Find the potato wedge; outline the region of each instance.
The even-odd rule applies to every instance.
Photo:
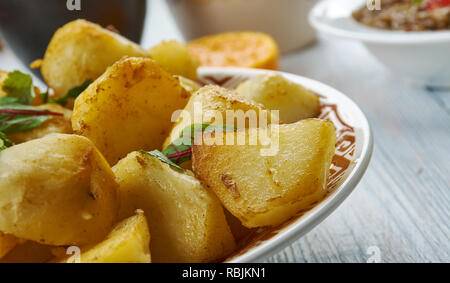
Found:
[[[40,139],[29,141],[0,151],[0,231],[24,239],[50,245],[75,245],[88,244],[99,241],[107,235],[116,219],[118,203],[117,196],[117,184],[114,180],[114,176],[107,163],[92,143],[82,136],[59,134],[52,134]]]
[[[198,64],[195,58],[191,56],[185,44],[183,44],[175,40],[170,40],[168,41],[164,41],[159,44],[152,47],[149,51],[151,58],[158,62],[165,70],[174,75],[178,75],[193,80],[197,80],[197,72]]]
[[[183,109],[189,98],[189,93],[181,87],[178,80],[164,70],[153,60],[146,58],[123,58],[106,71],[102,76],[93,83],[76,99],[72,119],[72,126],[75,133],[90,138],[104,155],[108,162],[112,165],[132,151],[137,150],[151,150],[160,148],[171,127],[171,114],[178,109]]]
[[[294,124],[279,125],[278,152],[272,156],[262,156],[260,150],[263,146],[259,143],[254,145],[206,145],[211,143],[207,141],[199,146],[194,144],[192,164],[195,176],[216,193],[224,206],[248,228],[277,225],[288,219],[301,210],[306,208],[313,203],[321,200],[325,195],[328,175],[335,148],[335,131],[332,122],[315,119],[306,119]],[[248,141],[248,136],[267,129],[253,129],[224,133],[224,140],[228,135],[245,136]]]
[[[54,257],[52,250],[56,247],[41,244],[31,241],[25,241],[18,238],[18,243],[7,255],[0,259],[0,263],[43,263],[47,262]]]
[[[119,212],[120,218],[128,217],[137,209],[144,210],[152,236],[150,247],[152,254],[152,261],[157,262],[208,262],[217,260],[225,257],[235,249],[235,243],[225,218],[221,204],[214,194],[202,187],[199,181],[192,176],[175,170],[155,157],[141,152],[132,152],[112,168],[119,184],[120,207]]]
[[[242,83],[236,88],[236,92],[240,95],[246,97],[264,105],[267,109],[274,110],[279,110],[279,119],[284,123],[293,123],[303,119],[319,117],[320,111],[320,103],[317,95],[298,84],[291,82],[278,74],[263,74]]]
[[[0,259],[2,258],[10,252],[18,243],[18,239],[15,237],[11,235],[3,234],[5,233],[0,232]]]
[[[222,125],[226,125],[226,111],[231,110],[242,110],[244,113],[249,110],[253,110],[255,113],[259,123],[260,114],[265,110],[263,106],[252,101],[244,97],[241,97],[232,91],[218,86],[208,85],[200,89],[192,96],[184,109],[185,114],[179,116],[171,131],[170,135],[166,139],[162,147],[165,148],[182,134],[184,129],[194,123],[198,124],[201,119],[201,124]],[[271,122],[272,118],[269,111],[264,113],[267,117],[265,126]],[[210,111],[217,111],[220,115],[221,119],[216,119],[215,114],[217,113]],[[248,119],[246,119],[245,127],[249,127]],[[236,127],[239,126],[235,120],[232,125]],[[199,109],[196,105],[202,106]]]
[[[147,263],[151,263],[150,246],[150,234],[148,228],[146,219],[142,210],[138,210],[135,215],[118,223],[103,241],[90,247],[81,248],[81,254],[79,258],[73,256],[65,259],[61,262],[68,263]]]
[[[65,95],[69,89],[80,85],[87,79],[96,80],[110,66],[115,62],[124,56],[144,57],[148,57],[148,52],[137,44],[132,42],[120,35],[103,28],[97,24],[91,23],[85,20],[75,20],[65,25],[56,31],[49,44],[42,62],[41,68],[41,72],[46,82],[54,90],[56,98]]]
[[[47,110],[58,113],[62,113],[64,116],[52,116],[39,127],[29,131],[16,133],[8,136],[8,138],[17,144],[36,139],[43,137],[49,134],[53,133],[72,134],[72,129],[71,120],[72,111],[57,104],[45,104],[37,107],[39,108]]]

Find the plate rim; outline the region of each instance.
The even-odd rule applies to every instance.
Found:
[[[364,140],[360,155],[352,171],[344,182],[328,197],[286,228],[284,232],[278,234],[266,242],[244,253],[231,258],[227,263],[241,263],[258,262],[270,256],[303,236],[327,217],[346,199],[355,188],[364,174],[370,162],[373,150],[373,136],[370,124],[366,116],[357,104],[350,98],[343,93],[321,82],[302,76],[286,72],[267,70],[230,67],[200,67],[198,70],[199,77],[213,74],[230,75],[234,76],[246,74],[247,75],[255,75],[269,73],[277,73],[282,75],[291,80],[300,81],[302,85],[318,93],[327,97],[335,97],[339,99],[346,100],[357,113],[355,116],[359,116]]]

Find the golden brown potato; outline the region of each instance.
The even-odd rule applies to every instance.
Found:
[[[218,86],[208,85],[200,89],[192,96],[184,109],[185,115],[181,114],[178,118],[172,129],[170,134],[166,139],[162,147],[165,148],[182,134],[184,129],[192,124],[226,125],[226,110],[242,110],[244,113],[249,110],[253,110],[259,120],[261,111],[265,110],[262,106],[244,97],[241,97],[232,91]],[[264,114],[268,116],[266,125],[271,122],[270,111]],[[221,120],[214,116],[218,113],[210,111],[216,111],[220,114]],[[232,126],[238,127],[236,120],[234,120]],[[246,119],[245,127],[249,127],[248,119]],[[200,105],[202,107],[197,110],[196,105]],[[201,120],[201,122],[197,122],[197,120]]]
[[[279,74],[263,74],[242,83],[237,87],[236,92],[240,95],[249,98],[271,110],[279,110],[279,117],[281,122],[286,123],[293,123],[303,119],[317,117],[320,113],[320,104],[318,96],[298,84],[289,81]]]
[[[110,230],[117,216],[117,184],[114,180],[114,176],[106,161],[91,142],[82,136],[59,134],[52,134],[40,139],[29,141],[6,149],[0,152],[0,231],[13,235],[19,238],[38,242],[42,244],[57,245],[75,245],[88,244],[102,240]]]
[[[114,228],[103,241],[90,247],[81,248],[81,254],[79,258],[72,256],[63,260],[63,262],[70,263],[149,263],[151,262],[150,248],[150,234],[148,228],[146,219],[142,210],[138,210],[135,215],[122,221],[114,227]]]
[[[119,217],[123,218],[133,214],[134,209],[140,209],[144,210],[152,236],[150,247],[152,254],[152,261],[157,262],[207,262],[217,260],[225,257],[234,250],[235,243],[225,218],[222,207],[219,201],[211,191],[207,190],[192,176],[175,170],[155,157],[145,153],[133,152],[119,162],[113,169],[120,187],[119,191],[120,201]]]
[[[114,164],[129,153],[135,150],[151,150],[160,148],[171,126],[171,114],[178,109],[183,109],[190,95],[180,85],[178,80],[162,69],[155,61],[145,58],[124,58],[116,63],[104,74],[92,84],[76,99],[72,119],[72,125],[75,133],[88,137],[98,147],[110,164]]]
[[[185,44],[183,44],[175,40],[170,40],[168,41],[164,41],[157,45],[151,48],[149,51],[151,58],[158,62],[165,70],[174,75],[178,75],[193,80],[197,80],[197,72],[198,64],[195,58],[191,56]]]
[[[47,110],[54,112],[63,114],[63,116],[52,116],[39,127],[29,131],[16,133],[8,136],[8,138],[17,144],[43,137],[49,134],[54,133],[71,134],[72,132],[71,120],[72,111],[57,104],[45,104],[37,107],[39,108]]]
[[[0,263],[42,263],[47,262],[54,257],[52,250],[56,247],[41,244],[34,242],[21,240],[19,239],[16,247],[9,252],[5,257],[0,259]]]
[[[18,243],[18,239],[15,237],[11,235],[3,234],[5,233],[0,232],[0,259],[2,258],[10,252]]]
[[[335,147],[335,131],[332,122],[315,119],[307,119],[294,124],[280,125],[275,125],[270,128],[279,127],[279,134],[271,133],[275,144],[278,136],[278,150],[273,150],[274,156],[263,156],[260,151],[263,147],[259,139],[256,145],[224,145],[206,145],[211,143],[205,135],[205,142],[201,145],[194,144],[192,165],[196,176],[209,188],[214,191],[228,211],[241,220],[242,224],[248,228],[277,225],[288,219],[301,210],[306,208],[313,203],[322,199],[325,195],[328,175]],[[268,129],[253,129],[224,133],[224,141],[229,134],[244,137],[248,140],[252,134],[262,134],[258,131],[268,132]]]
[[[56,97],[65,95],[69,89],[80,85],[87,79],[95,80],[112,64],[124,56],[146,57],[149,53],[144,49],[118,34],[105,29],[98,25],[84,20],[75,20],[58,29],[51,40],[49,44],[42,63],[41,72],[46,82],[54,91]]]

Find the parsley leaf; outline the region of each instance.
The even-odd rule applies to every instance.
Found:
[[[187,170],[178,165],[186,161],[190,160],[192,157],[192,148],[193,142],[196,136],[204,132],[210,132],[219,130],[224,131],[235,130],[236,128],[232,126],[227,125],[223,126],[217,126],[206,124],[192,124],[189,126],[185,127],[180,137],[178,138],[165,149],[161,152],[158,150],[154,150],[149,152],[143,150],[139,151],[143,153],[149,154],[156,157],[163,162],[168,164],[173,167],[184,172]]]
[[[50,103],[57,103],[63,106],[66,106],[67,103],[70,98],[77,98],[93,81],[89,79],[87,79],[79,86],[74,87],[72,88],[63,96],[55,99],[51,98],[49,100]]]
[[[36,128],[40,126],[44,122],[48,120],[52,116],[62,116],[63,114],[50,111],[42,109],[37,107],[26,105],[19,103],[19,99],[14,97],[2,97],[0,100],[0,131],[7,135],[31,130]]]
[[[140,152],[148,154],[153,156],[157,158],[163,162],[166,163],[175,168],[182,171],[186,171],[186,170],[173,162],[161,152],[158,150],[149,151],[145,151],[141,150]]]
[[[222,126],[218,126],[206,124],[192,124],[184,128],[180,137],[176,139],[166,148],[162,152],[167,158],[176,164],[181,164],[192,159],[192,146],[196,136],[204,132],[210,132],[219,130],[224,131],[234,130],[237,129],[233,126],[226,125]]]
[[[47,89],[46,92],[41,92],[40,95],[42,99],[42,104],[47,104],[49,99],[49,89]]]
[[[13,142],[6,137],[6,135],[2,132],[0,132],[0,151],[1,151],[13,145]]]
[[[19,103],[23,104],[28,105],[32,102],[35,97],[35,93],[34,91],[32,77],[28,75],[16,70],[17,71],[10,72],[4,82],[2,88],[4,92],[6,92],[8,97],[13,97],[18,99]]]

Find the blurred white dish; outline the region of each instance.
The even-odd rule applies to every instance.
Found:
[[[315,32],[308,22],[308,13],[318,0],[167,0],[170,9],[180,30],[186,40],[191,40],[205,35],[229,31],[253,30],[258,31],[265,32],[273,36],[279,45],[281,52],[288,52],[306,45],[315,39]]]
[[[245,243],[239,243],[240,249],[224,261],[229,262],[261,262],[267,257],[279,251],[308,232],[322,221],[336,209],[350,194],[356,186],[366,170],[370,160],[373,148],[373,140],[369,123],[360,108],[349,98],[342,93],[320,82],[293,74],[278,72],[286,78],[311,90],[319,95],[321,104],[321,111],[320,118],[332,121],[336,129],[337,139],[335,153],[330,170],[330,177],[328,183],[328,194],[323,200],[307,211],[300,212],[292,218],[276,228],[264,228],[256,229],[252,235]],[[233,89],[240,83],[261,74],[275,72],[266,70],[235,68],[213,67],[200,67],[198,73],[198,80],[204,84],[214,84]]]
[[[353,11],[365,5],[366,0],[324,0],[316,5],[310,13],[309,18],[310,23],[318,30],[326,34],[342,38],[359,40],[363,42],[370,52],[386,66],[396,74],[404,78],[417,84],[441,87],[450,87],[450,58],[449,54],[450,46],[450,31],[434,31],[412,32],[383,30],[367,27],[354,20],[351,15]]]

